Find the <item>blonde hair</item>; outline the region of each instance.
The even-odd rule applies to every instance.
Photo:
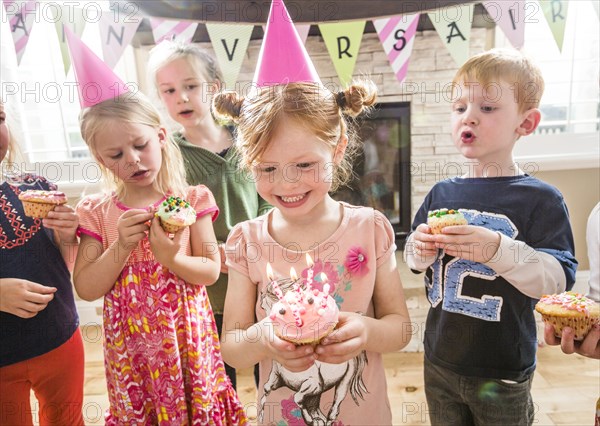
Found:
[[[454,85],[464,82],[475,81],[485,86],[502,80],[511,85],[513,90],[515,99],[519,107],[519,112],[524,112],[530,109],[539,107],[540,101],[544,91],[545,83],[540,68],[526,55],[515,49],[495,48],[471,57],[457,72],[453,80]]]
[[[119,122],[145,125],[157,129],[164,127],[159,113],[154,106],[147,98],[140,94],[126,93],[115,98],[104,101],[96,105],[83,109],[80,115],[80,127],[82,136],[96,160],[100,159],[97,150],[97,133],[110,122]],[[167,140],[162,150],[162,159],[161,166],[156,179],[153,184],[156,190],[164,194],[170,193],[181,196],[185,193],[186,183],[183,159],[179,147],[168,134]],[[105,178],[105,183],[121,197],[126,193],[124,183],[98,161]]]
[[[376,85],[368,79],[354,83],[345,90],[335,94],[321,84],[304,82],[258,88],[255,92],[245,98],[233,91],[224,91],[214,96],[212,108],[217,118],[232,119],[237,125],[236,145],[241,154],[241,167],[248,168],[258,162],[268,147],[276,127],[282,117],[290,118],[301,124],[334,151],[342,135],[348,134],[348,145],[344,157],[336,167],[333,175],[332,192],[349,180],[352,175],[352,160],[356,154],[358,143],[352,124],[345,116],[356,117],[375,103],[376,97]]]
[[[172,62],[179,59],[184,59],[190,65],[197,75],[202,75],[207,83],[211,83],[216,82],[220,84],[223,82],[223,77],[215,59],[206,51],[192,44],[184,44],[180,42],[165,40],[156,46],[150,51],[150,55],[148,63],[148,80],[151,81],[158,95],[157,74],[160,69]]]
[[[8,143],[6,157],[0,160],[2,164],[2,179],[11,175],[19,173],[19,166],[18,162],[22,161],[23,157],[22,153],[13,132],[12,132],[8,123],[8,119],[10,116],[13,121],[12,114],[7,111],[7,103],[3,102],[2,94],[0,94],[0,103],[3,107],[6,119],[5,124],[8,131]]]

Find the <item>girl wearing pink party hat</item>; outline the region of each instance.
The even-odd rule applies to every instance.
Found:
[[[132,94],[104,63],[70,32],[66,30],[73,63],[80,88],[96,87],[96,91],[79,91],[83,109],[80,118],[82,135],[112,187],[111,193],[85,197],[76,208],[80,218],[81,244],[74,271],[74,285],[80,297],[88,301],[103,297],[104,354],[110,407],[106,415],[106,424],[170,425],[247,424],[243,409],[226,375],[220,352],[217,332],[205,286],[214,283],[219,273],[220,259],[212,224],[219,211],[212,195],[205,186],[186,187],[182,157],[177,147],[167,134],[156,109],[142,96]],[[160,225],[154,213],[158,206],[172,204],[170,197],[182,197],[195,210],[196,221],[170,238]]]
[[[375,102],[375,92],[373,83],[358,83],[341,92],[333,93],[322,85],[282,3],[277,0],[273,3],[254,81],[256,88],[246,99],[232,91],[215,95],[213,107],[217,113],[234,119],[238,126],[237,144],[241,152],[243,165],[254,174],[258,193],[275,207],[267,214],[240,224],[233,229],[226,244],[229,280],[225,306],[222,346],[224,359],[236,368],[246,368],[260,362],[260,378],[258,400],[258,424],[320,425],[331,424],[390,425],[392,420],[381,353],[399,350],[410,341],[409,317],[395,260],[394,231],[384,215],[370,208],[358,207],[334,200],[329,194],[349,176],[349,160],[354,147],[345,116],[355,116]],[[275,335],[271,318],[286,311],[277,300],[288,300],[286,288],[302,289],[309,286],[320,295],[329,291],[341,311],[335,331],[315,345],[296,345]],[[300,280],[290,279],[290,266],[299,272]],[[305,260],[307,254],[315,261]]]

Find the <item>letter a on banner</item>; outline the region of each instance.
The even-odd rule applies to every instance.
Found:
[[[412,15],[397,16],[389,18],[379,19],[373,21],[374,25],[392,68],[399,83],[402,83],[406,77],[410,57],[414,43],[416,31],[419,20],[419,14],[410,14]]]
[[[198,25],[196,22],[167,20],[160,18],[149,18],[155,43],[158,44],[164,40],[171,40],[176,39],[184,43],[190,43]]]
[[[568,8],[568,1],[560,0],[540,0],[540,5],[558,47],[561,52],[562,51]]]
[[[31,33],[35,19],[36,7],[36,0],[23,1],[3,0],[6,12],[8,23],[9,23],[17,58],[17,64],[20,64],[23,55]]]
[[[111,11],[104,11],[99,22],[99,27],[104,61],[112,70],[122,55],[125,49],[130,43],[136,32],[142,20],[142,16],[120,16],[115,21],[115,14]]]
[[[207,23],[206,26],[211,42],[221,69],[226,87],[233,90],[239,74],[243,60],[247,50],[251,34],[253,30],[253,25],[220,24],[212,23]]]
[[[363,34],[366,21],[358,21],[354,22],[330,23],[318,25],[337,73],[342,87],[347,86],[351,81]]]
[[[501,29],[514,48],[520,49],[524,45],[525,21],[525,0],[501,1],[494,0],[482,2],[491,18]]]
[[[469,43],[473,16],[474,4],[470,4],[456,5],[444,8],[427,13],[443,43],[449,51],[452,57],[459,66],[466,62],[469,56]]]

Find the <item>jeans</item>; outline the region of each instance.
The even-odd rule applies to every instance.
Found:
[[[500,425],[504,426],[517,425],[532,425],[534,418],[534,407],[530,393],[533,375],[521,383],[507,383],[503,380],[464,376],[455,373],[447,369],[433,364],[425,356],[424,367],[425,391],[432,426],[441,425],[458,425],[462,426],[473,425]]]

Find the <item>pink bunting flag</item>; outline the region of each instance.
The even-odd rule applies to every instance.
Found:
[[[4,5],[12,36],[17,58],[17,64],[20,64],[23,55],[26,47],[35,21],[35,17],[37,2],[34,0],[23,1],[3,0]]]
[[[414,43],[417,28],[419,20],[419,13],[410,15],[401,15],[388,18],[374,20],[373,23],[375,27],[386,54],[398,81],[402,83],[406,77],[409,61]]]
[[[154,38],[155,44],[159,44],[162,40],[171,40],[176,39],[186,43],[190,43],[198,25],[198,22],[178,21],[169,20],[158,18],[149,18],[151,25]]]
[[[137,30],[143,18],[139,17],[132,18],[123,16],[122,19],[116,20],[111,11],[106,11],[102,16],[99,22],[99,27],[101,39],[101,43],[104,61],[111,69],[117,64],[127,46],[129,45]]]
[[[491,18],[501,29],[510,42],[515,48],[519,49],[524,46],[525,23],[525,14],[526,12],[524,0],[515,0],[513,1],[485,1],[483,4]]]

